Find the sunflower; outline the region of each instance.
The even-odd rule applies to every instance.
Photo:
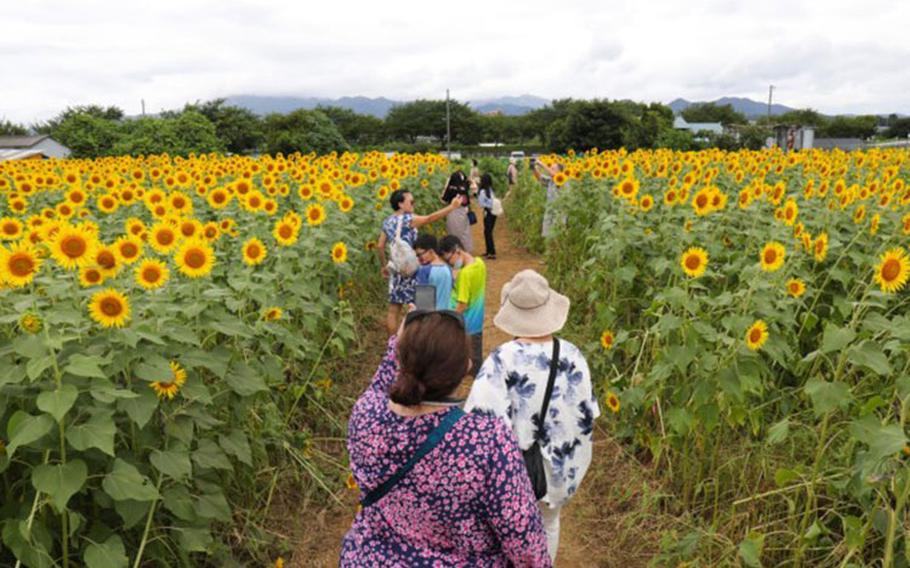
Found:
[[[15,218],[11,217],[0,218],[0,240],[4,240],[8,241],[17,240],[21,237],[24,229],[22,222]]]
[[[149,238],[149,242],[154,250],[161,254],[169,254],[178,244],[178,232],[169,224],[163,221],[155,224],[151,229]]]
[[[223,209],[230,203],[232,196],[229,192],[222,188],[216,188],[208,194],[207,199],[208,204],[214,209]]]
[[[80,286],[87,288],[100,285],[104,282],[105,276],[102,270],[94,266],[85,266],[79,269],[79,278]]]
[[[640,184],[635,178],[626,178],[616,186],[615,191],[618,196],[628,200],[635,198],[638,192]]]
[[[160,400],[166,398],[173,401],[173,399],[185,383],[187,375],[185,370],[175,361],[170,361],[169,365],[171,372],[171,376],[166,380],[153,381],[149,386],[152,388]]]
[[[120,292],[110,287],[109,289],[95,293],[92,297],[90,302],[89,309],[90,314],[93,319],[104,327],[122,327],[130,316],[130,305],[127,297]]]
[[[354,206],[354,200],[348,196],[344,196],[338,201],[339,208],[343,213],[347,213],[351,211]]]
[[[774,242],[768,242],[763,248],[760,255],[761,269],[767,272],[774,272],[781,268],[784,262],[785,256],[785,248],[780,243]]]
[[[146,259],[135,269],[135,279],[137,283],[145,289],[150,290],[159,288],[165,284],[169,278],[169,270],[163,262],[155,259]]]
[[[877,234],[880,224],[880,214],[876,213],[870,218],[869,234],[873,236]]]
[[[281,319],[283,314],[283,310],[279,307],[272,306],[265,309],[261,317],[266,321],[276,321]]]
[[[95,251],[93,256],[94,264],[103,273],[105,277],[111,277],[116,275],[119,271],[121,267],[119,256],[114,248],[107,246],[99,246]]]
[[[620,401],[616,394],[612,391],[608,391],[605,397],[605,401],[608,408],[615,414],[620,411]]]
[[[326,218],[326,213],[324,208],[321,204],[313,203],[308,206],[305,213],[307,223],[311,226],[317,226],[323,223]]]
[[[175,261],[181,273],[190,278],[196,278],[209,275],[213,267],[215,259],[213,250],[209,244],[205,241],[200,239],[192,239],[184,242],[180,247],[175,255]]]
[[[813,244],[813,255],[816,262],[820,262],[824,261],[827,255],[829,243],[827,233],[821,233],[815,240]]]
[[[806,290],[805,283],[800,279],[791,279],[786,282],[787,293],[794,298],[798,298],[804,294]]]
[[[699,277],[705,272],[708,261],[708,255],[707,251],[699,247],[691,247],[683,253],[680,259],[680,264],[686,275],[693,278]]]
[[[644,212],[648,212],[653,208],[654,204],[654,198],[649,195],[645,195],[640,199],[639,204],[640,209]]]
[[[343,263],[347,261],[348,250],[344,242],[339,241],[333,245],[331,252],[332,260],[337,264]]]
[[[243,262],[249,266],[254,266],[262,263],[267,255],[267,250],[263,243],[259,239],[254,237],[245,242],[242,247]]]
[[[23,242],[11,246],[9,251],[0,246],[0,282],[4,282],[12,287],[22,287],[31,283],[41,266],[42,261],[36,250]]]
[[[612,330],[607,329],[603,331],[600,338],[600,342],[602,346],[606,351],[612,348],[614,344],[615,338],[614,334]]]
[[[37,334],[43,327],[43,321],[40,316],[32,312],[27,312],[21,316],[18,323],[20,329],[25,332],[31,334]]]
[[[905,250],[898,246],[887,251],[880,257],[880,261],[875,270],[875,280],[880,286],[883,292],[888,293],[892,293],[900,290],[905,286],[910,275],[910,261]]]
[[[127,264],[131,264],[138,260],[142,254],[143,246],[141,239],[131,236],[122,236],[115,241],[113,246],[122,261]]]
[[[286,219],[282,219],[277,222],[273,230],[273,236],[280,246],[290,246],[297,242],[299,233],[299,229]]]
[[[766,323],[762,320],[757,320],[750,326],[745,335],[745,340],[748,348],[753,351],[756,351],[762,347],[767,340],[769,335]]]
[[[68,224],[64,224],[59,227],[51,244],[51,254],[58,264],[67,270],[71,270],[86,265],[91,261],[96,244],[95,236],[84,227],[78,227]]]

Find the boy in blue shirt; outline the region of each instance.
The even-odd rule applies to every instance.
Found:
[[[421,265],[416,273],[417,284],[427,284],[436,286],[436,310],[442,310],[449,309],[454,278],[452,272],[448,264],[437,255],[437,240],[435,236],[428,234],[422,234],[417,237],[414,250]]]

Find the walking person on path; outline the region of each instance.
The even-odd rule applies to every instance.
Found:
[[[486,251],[483,257],[491,260],[496,258],[496,254],[495,243],[493,237],[493,232],[497,218],[493,213],[494,200],[493,183],[492,176],[488,173],[481,175],[478,196],[478,203],[482,207],[483,215],[484,236]]]
[[[554,222],[552,210],[552,204],[555,200],[558,194],[558,188],[554,180],[555,176],[562,170],[563,166],[560,163],[553,166],[548,166],[539,159],[534,161],[534,167],[533,172],[536,178],[546,184],[546,204],[542,224],[541,233],[544,238],[550,236]]]
[[[413,311],[407,315],[398,333],[389,339],[385,356],[366,391],[356,400],[349,423],[348,448],[353,478],[362,492],[361,508],[343,541],[340,563],[341,567],[436,566],[548,568],[551,564],[541,518],[514,434],[500,419],[474,414],[465,414],[452,397],[469,368],[471,347],[461,315],[450,311]]]
[[[514,186],[517,185],[518,179],[518,171],[515,158],[510,158],[509,163],[506,174],[507,178],[507,189],[506,198],[508,198]]]
[[[436,310],[449,310],[454,279],[451,267],[438,256],[437,249],[438,245],[436,237],[430,234],[423,234],[418,237],[414,247],[418,259],[421,265],[417,273],[417,284],[435,285],[436,297]]]
[[[453,268],[455,275],[455,282],[451,298],[451,308],[464,315],[466,332],[471,337],[472,351],[472,367],[469,373],[473,377],[477,372],[483,359],[483,330],[485,309],[486,267],[481,259],[473,256],[465,250],[459,238],[453,235],[447,235],[441,241],[439,247],[443,259]]]
[[[533,270],[523,270],[502,288],[500,309],[493,323],[515,339],[494,349],[478,372],[465,405],[465,410],[501,417],[516,435],[520,448],[527,451],[536,441],[542,454],[547,492],[538,502],[547,535],[549,554],[555,562],[559,541],[559,518],[561,509],[577,490],[591,462],[593,423],[601,413],[593,389],[588,364],[579,349],[571,343],[553,336],[565,325],[570,305],[569,299],[550,288],[546,279]],[[553,386],[548,389],[553,353],[557,353]],[[552,389],[545,416],[541,417],[546,393]]]
[[[386,244],[395,242],[399,229],[402,240],[413,248],[417,240],[419,227],[442,218],[461,207],[460,200],[452,199],[450,205],[426,216],[414,215],[414,196],[409,190],[399,189],[390,195],[390,205],[394,212],[383,221],[382,227],[377,246],[382,276],[389,280],[389,303],[386,320],[387,331],[391,336],[397,328],[403,307],[415,301],[416,274],[406,275],[394,272],[387,266],[386,253]]]
[[[460,198],[462,205],[446,215],[446,224],[447,234],[458,236],[464,249],[470,253],[474,250],[468,213],[470,209],[469,180],[462,170],[455,170],[450,177],[440,200],[447,204],[451,203],[453,199]]]

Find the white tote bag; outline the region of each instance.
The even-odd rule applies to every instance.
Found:
[[[491,214],[497,217],[501,216],[504,212],[501,200],[494,197],[492,203]]]
[[[389,269],[398,274],[405,277],[410,277],[418,271],[419,263],[416,254],[412,247],[405,241],[401,237],[401,233],[404,215],[401,215],[396,232],[396,237],[391,245],[390,256],[391,258],[388,264]]]

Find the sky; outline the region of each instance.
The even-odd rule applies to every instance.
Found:
[[[443,98],[448,87],[456,100],[471,101],[528,93],[546,98],[618,98],[667,103],[678,97],[698,101],[738,95],[766,102],[770,83],[774,85],[774,102],[797,108],[811,107],[826,113],[910,113],[910,3],[906,0],[660,0],[540,1],[460,0],[456,2],[337,0],[333,1],[159,0],[138,3],[132,0],[19,0],[5,4],[0,14],[0,118],[28,124],[53,117],[66,106],[84,104],[119,105],[128,115],[139,114],[143,98],[148,112],[182,107],[184,103],[238,94],[335,97],[359,95],[403,100]]]

